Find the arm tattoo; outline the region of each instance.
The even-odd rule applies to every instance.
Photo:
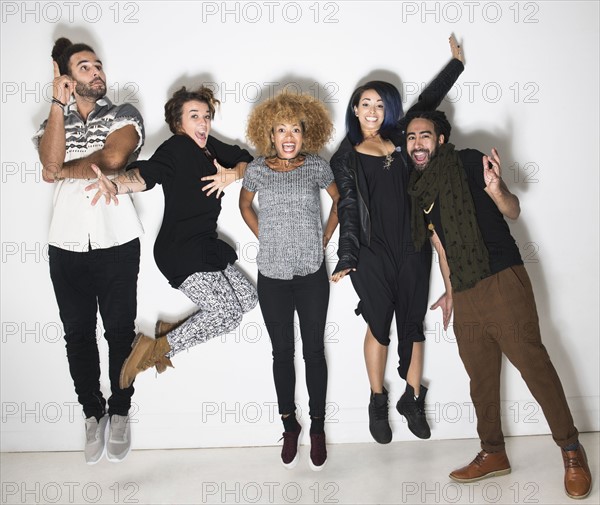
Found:
[[[127,186],[128,183],[136,184],[141,184],[145,190],[146,186],[145,180],[144,183],[136,170],[130,170],[125,173],[126,182],[124,184],[126,187],[126,193],[131,194],[135,192],[131,187]]]
[[[140,180],[138,178],[136,173],[132,170],[131,171],[127,171],[125,175],[129,182],[140,182]]]

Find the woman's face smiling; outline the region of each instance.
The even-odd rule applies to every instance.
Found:
[[[282,123],[274,125],[270,140],[273,142],[278,158],[291,159],[296,157],[302,149],[303,137],[302,125],[298,122],[293,123]]]
[[[384,103],[380,95],[375,90],[369,89],[362,93],[358,103],[354,108],[354,112],[358,118],[361,129],[364,133],[370,133],[375,134],[380,128],[383,123],[385,115]]]
[[[203,149],[206,145],[208,136],[211,129],[211,113],[208,104],[195,100],[185,102],[182,108],[181,124],[180,127],[181,132],[186,134],[190,137]]]

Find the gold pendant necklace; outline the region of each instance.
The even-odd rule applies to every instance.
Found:
[[[385,154],[385,159],[383,165],[384,170],[389,170],[393,161],[393,150],[392,153],[387,153],[387,150],[385,145],[379,134],[377,134],[377,137],[381,145],[382,149]]]
[[[385,170],[389,170],[393,161],[393,157],[391,153],[385,156],[383,167]]]

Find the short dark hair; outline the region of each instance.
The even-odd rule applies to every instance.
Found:
[[[448,143],[452,127],[447,119],[445,113],[439,110],[435,110],[433,111],[422,111],[410,112],[402,119],[401,124],[402,128],[406,130],[410,122],[415,119],[424,119],[432,122],[433,123],[436,136],[444,135],[444,143]]]
[[[196,90],[188,91],[184,85],[183,87],[176,91],[173,95],[167,102],[164,107],[165,111],[165,120],[173,134],[179,134],[182,120],[182,113],[183,105],[190,101],[196,101],[207,104],[212,120],[214,117],[216,108],[221,102],[215,98],[213,92],[209,87],[201,86]]]
[[[69,39],[62,37],[55,41],[51,54],[52,58],[58,64],[60,75],[71,75],[71,72],[69,64],[70,59],[73,54],[84,51],[88,51],[95,54],[95,51],[89,45],[82,43],[73,44]]]
[[[373,90],[379,94],[384,104],[384,120],[379,132],[382,138],[389,139],[392,134],[397,128],[398,121],[402,118],[403,114],[402,102],[400,93],[397,88],[390,83],[383,81],[369,81],[355,90],[350,99],[346,112],[346,127],[349,139],[354,146],[364,141],[359,121],[356,116],[354,109],[358,104],[363,93],[368,90]]]

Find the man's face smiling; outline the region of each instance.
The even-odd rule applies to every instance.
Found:
[[[438,145],[442,144],[444,140],[444,135],[436,136],[433,122],[422,118],[415,118],[409,124],[407,130],[407,150],[412,161],[416,169],[422,171],[427,167],[432,157],[435,153]]]

